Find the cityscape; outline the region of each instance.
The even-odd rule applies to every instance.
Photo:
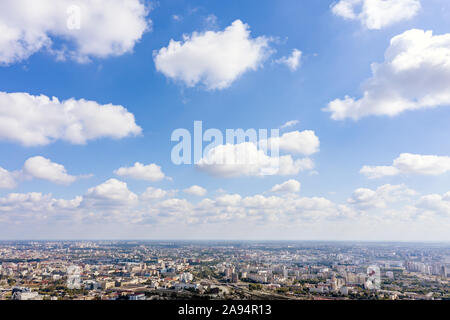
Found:
[[[450,300],[450,248],[449,244],[328,242],[212,241],[4,241],[0,243],[0,300],[231,300]]]

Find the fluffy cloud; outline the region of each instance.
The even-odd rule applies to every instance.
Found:
[[[411,19],[418,13],[421,8],[420,0],[341,0],[333,5],[332,6],[332,12],[336,15],[348,20],[359,20],[363,26],[369,29],[381,29],[398,22]]]
[[[152,187],[148,187],[145,191],[141,196],[140,198],[143,200],[148,200],[159,199],[163,198],[170,193],[165,190],[161,189]]]
[[[301,171],[314,169],[314,164],[312,160],[308,158],[293,160],[292,155],[286,155],[278,157],[273,157],[268,155],[262,150],[257,148],[255,144],[247,142],[233,145],[231,144],[221,145],[212,149],[201,159],[197,165],[198,168],[214,175],[225,177],[250,176],[279,175],[293,175],[297,174]]]
[[[55,163],[50,160],[40,156],[36,156],[28,159],[26,161],[23,168],[23,174],[28,177],[46,180],[56,183],[61,184],[69,184],[74,182],[78,178],[68,174],[66,170],[63,165]]]
[[[85,0],[60,0],[56,1],[50,0],[31,1],[27,0],[2,0],[0,4],[0,64],[9,64],[23,60],[41,50],[46,49],[50,52],[56,54],[59,59],[72,58],[82,62],[87,61],[91,57],[97,57],[101,58],[120,55],[132,51],[136,43],[151,26],[151,21],[146,18],[149,11],[141,0],[99,0],[95,1]],[[63,45],[55,46],[54,40],[62,41]]]
[[[385,185],[373,190],[369,189],[357,189],[346,204],[339,204],[322,197],[300,197],[296,192],[287,196],[256,194],[243,197],[238,194],[223,194],[213,198],[204,198],[195,204],[181,198],[163,199],[158,195],[149,203],[142,197],[138,197],[128,189],[125,183],[112,179],[100,185],[90,189],[83,197],[79,196],[69,200],[53,198],[51,194],[31,193],[24,194],[12,193],[0,199],[0,220],[4,226],[14,225],[14,228],[28,224],[32,229],[49,227],[54,229],[56,222],[59,228],[65,228],[61,223],[82,228],[94,226],[94,232],[98,231],[97,226],[117,225],[121,231],[125,227],[138,231],[139,226],[145,226],[146,234],[150,228],[178,233],[186,228],[198,231],[205,226],[209,228],[222,228],[226,226],[234,231],[238,230],[239,226],[251,225],[266,232],[276,229],[283,234],[291,231],[294,236],[300,229],[322,231],[341,230],[341,236],[347,239],[358,234],[350,233],[356,228],[366,235],[368,231],[375,239],[379,239],[381,230],[391,227],[389,235],[393,236],[399,232],[409,232],[408,236],[414,236],[419,229],[425,235],[431,232],[440,232],[439,238],[446,234],[450,221],[450,193],[442,194],[420,195],[403,185]],[[168,195],[157,189],[151,189],[148,193]],[[330,227],[323,229],[324,224]],[[376,229],[374,233],[369,232]]]
[[[187,200],[183,199],[171,198],[173,199],[169,199],[165,200],[158,204],[158,208],[160,209],[159,215],[164,216],[181,216],[187,212],[191,211],[193,207],[193,205],[189,202]]]
[[[53,198],[51,194],[45,194],[35,192],[23,194],[19,193],[12,193],[0,199],[0,211],[5,219],[10,221],[15,224],[22,222],[50,220],[52,224],[57,220],[66,220],[71,222],[89,219],[95,219],[98,221],[110,223],[116,219],[123,219],[131,223],[131,217],[135,215],[134,209],[139,203],[137,195],[129,190],[126,183],[114,179],[110,179],[102,184],[89,189],[84,196],[77,196],[71,200]]]
[[[392,185],[389,184],[378,187],[375,191],[367,188],[360,188],[354,191],[351,198],[347,200],[348,203],[362,209],[386,208],[388,204],[398,202],[413,196],[417,194],[414,190],[408,188],[404,185]]]
[[[242,199],[242,197],[238,194],[226,194],[218,197],[216,199],[215,203],[220,206],[238,206],[240,203]]]
[[[270,54],[269,39],[263,36],[251,39],[249,26],[238,19],[223,31],[209,31],[202,33],[195,32],[191,35],[184,35],[183,42],[171,40],[168,46],[162,48],[154,53],[154,60],[157,70],[169,78],[184,82],[186,86],[191,87],[201,84],[210,90],[228,88],[239,76],[248,71],[257,69]]]
[[[450,34],[438,35],[433,35],[431,31],[413,29],[405,32],[391,39],[390,45],[385,54],[385,61],[380,64],[372,64],[372,77],[363,84],[364,93],[362,98],[356,99],[346,96],[344,100],[338,99],[330,102],[324,111],[330,112],[333,120],[342,120],[348,118],[356,120],[369,115],[381,115],[394,116],[408,110],[431,108],[450,104]]]
[[[300,65],[300,60],[302,55],[301,51],[297,49],[293,49],[293,50],[290,56],[281,58],[276,60],[275,62],[279,64],[283,64],[287,66],[291,71],[296,71]]]
[[[115,174],[123,177],[127,177],[135,179],[151,181],[155,182],[164,179],[165,175],[162,171],[160,166],[153,164],[146,165],[136,162],[133,167],[122,167],[114,171]]]
[[[320,143],[319,138],[316,136],[314,131],[309,130],[301,131],[294,131],[285,133],[281,136],[276,138],[270,138],[267,142],[262,140],[261,145],[267,143],[268,147],[278,146],[280,150],[296,154],[311,155],[319,151]]]
[[[398,169],[392,166],[363,166],[363,168],[361,168],[360,173],[365,175],[370,179],[375,179],[388,176],[394,176],[399,174],[400,173]]]
[[[436,194],[428,195],[421,197],[416,205],[416,207],[423,210],[426,214],[433,213],[444,216],[450,216],[450,192],[445,193],[447,194],[442,195]]]
[[[20,214],[28,212],[36,212],[43,215],[47,214],[47,211],[51,211],[69,209],[74,209],[78,208],[83,198],[79,196],[71,200],[58,199],[54,199],[51,194],[44,195],[41,193],[34,192],[25,194],[17,193],[12,193],[0,199],[0,212],[12,212]]]
[[[150,217],[155,218],[147,220],[153,223],[175,222],[188,223],[212,223],[242,220],[258,221],[282,219],[288,221],[300,219],[312,219],[335,218],[345,213],[343,208],[324,198],[302,198],[294,196],[289,198],[285,198],[273,196],[268,197],[258,194],[244,198],[238,194],[227,194],[219,196],[214,199],[204,199],[195,205],[184,199],[172,198],[153,203],[151,207],[146,210],[141,208],[135,194],[128,190],[127,186],[122,182],[112,179],[96,187],[89,189],[84,197],[79,196],[71,200],[53,199],[50,194],[44,195],[40,193],[18,194],[11,194],[4,198],[0,198],[0,213],[9,213],[14,223],[20,223],[22,215],[25,219],[34,219],[39,216],[55,215],[61,212],[65,219],[73,220],[81,217],[92,219],[94,215],[99,223],[118,221],[133,223],[130,218],[138,217],[134,223],[139,223]],[[143,215],[139,212],[149,212]]]
[[[49,206],[50,201],[51,197],[50,195],[45,196],[40,193],[33,192],[35,193],[22,194],[16,193],[12,193],[6,196],[7,197],[0,198],[0,210],[4,212],[20,209],[23,210],[28,210],[35,211],[45,209]]]
[[[17,184],[15,175],[12,173],[1,167],[0,168],[0,189],[2,188],[7,189],[11,189],[15,188]]]
[[[271,190],[272,192],[287,193],[295,193],[300,191],[301,185],[297,180],[291,179],[289,180],[284,182],[280,184],[275,185]]]
[[[10,93],[0,92],[0,139],[18,142],[26,146],[47,145],[57,140],[63,140],[75,144],[83,144],[90,140],[107,137],[117,139],[140,134],[142,130],[135,122],[134,116],[122,106],[112,105],[101,105],[93,101],[71,99],[61,102],[56,97],[50,98],[44,95],[34,96],[27,93]]]
[[[103,207],[114,206],[126,206],[136,204],[138,199],[137,195],[129,190],[126,183],[115,179],[110,179],[105,182],[95,187],[89,189],[84,198],[83,204],[89,207],[92,206],[99,206]]]
[[[55,208],[58,209],[78,209],[80,206],[83,200],[83,197],[81,196],[76,196],[76,197],[70,200],[62,199],[52,199],[52,202]]]
[[[90,175],[80,176],[73,176],[67,173],[67,171],[63,165],[53,162],[49,159],[39,156],[35,156],[26,160],[22,169],[12,172],[10,172],[0,167],[0,188],[15,188],[20,180],[40,179],[49,181],[54,183],[67,185],[72,183],[80,177],[87,177]]]
[[[394,160],[392,166],[365,166],[359,171],[363,174],[372,179],[388,176],[393,176],[401,174],[408,174],[435,175],[440,175],[450,171],[450,157],[430,155],[423,155],[404,153]]]
[[[258,194],[251,196],[243,197],[238,194],[228,194],[220,196],[215,199],[208,199],[208,201],[203,201],[196,205],[193,209],[196,214],[201,216],[203,220],[212,221],[222,221],[227,220],[232,221],[238,219],[247,219],[255,221],[284,221],[288,223],[300,220],[316,220],[326,218],[336,218],[344,212],[341,207],[324,198],[315,197],[309,198],[293,196],[288,198],[275,196],[266,196]]]
[[[207,192],[208,191],[204,188],[197,185],[194,185],[190,187],[183,190],[185,193],[196,196],[205,196]]]
[[[360,188],[356,190],[353,193],[352,197],[348,199],[348,203],[356,205],[360,207],[385,207],[385,202],[381,199],[378,197],[377,192],[367,188]]]

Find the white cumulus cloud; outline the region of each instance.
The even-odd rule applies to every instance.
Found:
[[[206,189],[202,187],[197,185],[194,185],[190,187],[183,190],[185,193],[196,196],[205,196],[207,192],[207,190]]]
[[[132,51],[135,45],[141,38],[144,32],[150,29],[152,23],[147,17],[149,10],[141,0],[75,0],[33,0],[1,0],[0,5],[0,64],[6,65],[24,60],[38,51],[46,49],[48,52],[56,54],[59,59],[71,58],[81,62],[87,61],[92,57],[104,58],[110,56],[117,56]],[[56,45],[58,41],[64,43]]]
[[[260,145],[267,143],[268,148],[278,146],[280,150],[296,154],[311,155],[319,151],[320,143],[319,139],[312,130],[306,130],[301,132],[299,131],[295,131],[284,133],[281,137],[271,138],[267,141],[261,141]]]
[[[134,193],[129,190],[126,183],[115,179],[110,179],[105,182],[95,187],[88,189],[88,190],[83,200],[84,205],[89,206],[100,206],[105,207],[119,205],[131,205],[136,204],[138,200],[138,196]]]
[[[241,21],[237,20],[223,31],[209,31],[202,33],[195,32],[190,35],[184,35],[183,41],[176,41],[172,39],[167,47],[162,48],[154,53],[154,60],[157,70],[170,79],[182,81],[187,87],[193,87],[200,83],[209,90],[222,89],[229,87],[239,76],[248,71],[258,69],[271,52],[269,44],[270,40],[264,36],[251,39],[249,26]]]
[[[127,177],[140,180],[144,180],[151,181],[155,182],[164,179],[165,175],[162,171],[160,166],[153,164],[145,165],[141,163],[137,162],[131,167],[122,167],[114,171],[115,174],[123,177]]]
[[[392,166],[365,166],[359,171],[363,174],[372,179],[403,174],[407,174],[430,175],[435,176],[443,174],[450,171],[450,157],[445,156],[425,155],[412,154],[408,153],[404,153],[394,160]]]
[[[41,193],[35,192],[25,194],[17,193],[12,193],[0,199],[0,211],[6,212],[11,211],[27,211],[40,212],[45,213],[45,211],[50,210],[56,207],[57,205],[62,203],[52,198],[51,194],[45,195]]]
[[[381,229],[395,227],[389,231],[391,236],[400,232],[414,235],[420,230],[423,234],[440,232],[437,239],[447,234],[450,218],[450,193],[421,195],[403,185],[384,185],[372,190],[367,188],[357,189],[346,203],[339,204],[322,197],[301,197],[296,193],[289,193],[289,196],[256,194],[245,196],[238,194],[221,194],[214,198],[204,198],[195,203],[179,198],[163,199],[159,196],[153,197],[151,204],[142,197],[138,197],[128,189],[126,183],[113,179],[92,188],[83,196],[77,196],[71,199],[54,199],[51,194],[33,193],[12,193],[6,196],[0,197],[0,221],[5,231],[10,225],[37,228],[53,227],[58,222],[58,228],[72,228],[75,224],[80,226],[80,233],[90,227],[94,226],[94,234],[107,225],[116,225],[120,229],[145,225],[166,230],[167,226],[174,226],[173,232],[179,233],[181,229],[192,228],[199,230],[204,227],[223,228],[225,222],[228,228],[251,225],[257,228],[264,228],[265,232],[277,228],[281,235],[292,230],[295,235],[299,228],[308,229],[320,228],[325,224],[329,226],[326,230],[341,229],[343,238],[357,235],[350,232],[356,228],[365,234],[375,229],[374,237],[379,237]],[[161,190],[151,189],[148,193],[161,194]],[[244,234],[248,234],[248,228],[244,229]]]
[[[29,146],[47,145],[57,140],[63,140],[75,144],[83,144],[90,140],[107,137],[117,139],[140,134],[142,130],[135,122],[134,115],[127,111],[123,106],[110,104],[101,105],[94,101],[69,99],[64,102],[55,97],[50,98],[44,95],[34,96],[27,93],[10,93],[0,92],[0,140],[7,140],[21,143],[22,145]]]
[[[382,29],[398,22],[408,20],[416,16],[421,8],[420,0],[341,0],[331,6],[333,14],[348,20],[359,20],[363,26],[369,29]]]
[[[1,188],[6,189],[12,189],[16,187],[17,185],[16,178],[14,174],[5,169],[1,167],[0,168],[0,190]]]
[[[220,206],[238,206],[240,203],[242,199],[241,195],[237,194],[226,194],[218,197],[216,199],[215,203]]]
[[[148,200],[159,199],[164,198],[167,194],[168,196],[169,192],[160,188],[148,187],[140,197],[143,200]]]
[[[432,31],[426,31],[414,29],[405,32],[391,39],[390,45],[385,54],[385,61],[380,64],[372,64],[372,77],[363,84],[363,98],[357,99],[347,96],[343,99],[337,99],[330,102],[324,111],[330,112],[333,120],[342,120],[348,118],[356,120],[366,116],[377,115],[395,116],[405,111],[450,105],[450,33],[442,35],[433,35]]]
[[[52,162],[50,159],[45,158],[41,156],[38,156],[27,159],[23,168],[23,174],[27,177],[29,177],[46,180],[56,183],[61,184],[71,184],[78,178],[68,174],[64,166],[60,164]]]
[[[446,216],[450,217],[450,192],[445,193],[447,194],[442,195],[436,194],[426,195],[421,197],[417,203],[416,207],[422,210],[426,213],[434,213],[438,215]]]
[[[70,175],[62,164],[55,163],[48,159],[41,156],[36,156],[27,159],[24,164],[22,169],[10,172],[0,167],[0,188],[15,188],[19,182],[23,180],[40,179],[49,181],[58,184],[69,185],[79,178],[85,178],[91,175],[76,176]]]
[[[220,145],[212,149],[201,159],[197,165],[198,168],[214,175],[225,177],[250,176],[279,175],[283,176],[288,175],[293,175],[297,174],[301,171],[314,169],[314,164],[312,160],[308,158],[298,159],[294,160],[291,155],[285,155],[277,157],[267,155],[262,149],[258,149],[254,143],[246,142],[245,143]]]
[[[404,185],[393,185],[388,184],[381,186],[374,190],[366,188],[360,188],[355,190],[352,195],[347,201],[350,204],[362,209],[381,208],[385,208],[391,203],[395,203],[409,198],[418,194],[413,190],[408,188]]]
[[[277,63],[286,65],[291,71],[295,71],[299,68],[301,59],[302,53],[301,51],[297,49],[293,49],[291,55],[287,57],[283,57],[274,61]]]
[[[289,180],[284,182],[280,184],[276,184],[276,185],[272,187],[271,191],[273,192],[286,193],[295,193],[300,191],[301,185],[297,180],[291,179]]]
[[[363,166],[360,171],[360,173],[365,175],[369,178],[371,179],[375,179],[388,176],[394,176],[399,174],[400,173],[398,169],[392,166]]]

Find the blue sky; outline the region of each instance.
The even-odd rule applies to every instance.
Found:
[[[90,138],[80,144],[55,135],[50,143],[26,144],[24,134],[0,131],[0,165],[15,182],[14,186],[4,184],[0,191],[0,238],[214,238],[376,240],[449,240],[448,231],[450,212],[449,160],[450,150],[449,134],[450,102],[442,93],[450,89],[449,63],[450,41],[433,38],[438,35],[450,37],[449,4],[442,0],[392,0],[392,5],[402,6],[400,14],[378,16],[380,8],[365,7],[365,1],[187,1],[135,2],[147,11],[134,10],[124,18],[142,22],[148,28],[117,32],[113,29],[123,1],[114,1],[114,7],[99,11],[82,0],[62,2],[81,6],[81,32],[64,30],[65,10],[47,11],[48,1],[36,1],[34,9],[48,12],[31,19],[23,13],[24,4],[12,5],[0,18],[0,26],[24,32],[41,32],[51,43],[40,47],[35,39],[0,40],[0,91],[6,95],[0,101],[2,110],[23,109],[5,102],[9,94],[18,93],[56,97],[62,102],[69,99],[94,101],[100,107],[111,104],[125,108],[142,132],[126,132],[119,137],[113,137],[118,124],[99,114],[99,125],[109,127],[107,133]],[[286,152],[294,159],[310,158],[315,167],[284,175],[259,176],[243,173],[232,177],[218,176],[193,165],[174,165],[171,160],[171,133],[178,128],[185,128],[192,132],[194,120],[202,120],[205,128],[229,129],[242,128],[278,128],[288,121],[299,120],[297,125],[282,129],[281,133],[311,130],[320,141],[320,151],[311,154]],[[251,32],[245,40],[251,42],[260,37],[267,42],[264,56],[254,60],[255,67],[236,66],[241,71],[223,88],[210,89],[201,80],[191,85],[178,76],[170,76],[171,67],[186,74],[199,67],[216,76],[215,65],[202,66],[202,59],[193,62],[187,50],[163,57],[160,50],[169,46],[169,40],[193,42],[193,32],[202,37],[206,31],[219,35],[237,20],[243,21]],[[413,45],[406,41],[392,51],[399,57],[404,53],[424,58],[408,70],[402,81],[388,78],[392,69],[376,77],[371,69],[371,63],[383,64],[392,39],[413,29],[433,30],[432,45],[408,50],[427,36],[412,33]],[[377,110],[378,114],[362,111],[353,118],[356,103],[345,104],[347,118],[335,120],[325,109],[332,101],[350,96],[356,100],[362,97],[364,89],[373,92],[373,99],[362,100],[360,110]],[[62,183],[47,175],[62,173],[59,168],[39,176],[39,168],[25,170],[25,160],[39,156],[61,166],[76,180]],[[114,173],[116,169],[133,167],[136,162],[159,166],[165,178],[144,179],[130,174],[121,176]],[[360,172],[363,166],[393,166],[396,173],[373,179]],[[298,67],[293,70],[279,60],[290,56],[294,48],[302,52]],[[169,193],[145,203],[142,195],[149,186]],[[47,122],[26,122],[20,113],[16,119],[31,131],[45,128]],[[291,182],[282,193],[271,191],[274,185],[294,180],[302,184],[299,191]],[[384,105],[393,110],[403,103],[406,108],[390,116],[380,111]],[[354,17],[345,16],[338,8],[353,3]],[[401,100],[386,101],[378,96],[394,92],[401,96]],[[418,101],[425,96],[435,101],[410,107],[405,101]],[[70,200],[81,198],[69,208],[54,203],[61,199]],[[204,188],[206,193],[202,195],[183,190],[195,185]],[[158,70],[156,58],[160,54],[170,65]],[[426,82],[416,95],[412,92],[423,75]],[[28,41],[25,55],[13,46]],[[408,154],[397,167],[391,163],[401,154]],[[375,77],[377,84],[365,88],[365,80]],[[96,43],[102,46],[98,51],[82,48]],[[240,63],[252,54],[242,49]],[[381,19],[381,25],[370,25],[370,18]],[[91,32],[100,34],[93,44],[89,38]],[[9,118],[1,111],[0,123],[7,123]],[[235,195],[236,201],[220,201],[228,195]],[[91,22],[93,12],[105,19]],[[441,64],[442,73],[432,68],[433,63]],[[39,197],[29,200],[30,193],[40,193]],[[117,43],[128,46],[121,53]],[[111,197],[114,192],[124,200]],[[248,225],[254,226],[254,231],[248,232]],[[59,56],[54,51],[65,48]],[[280,202],[293,207],[280,207]],[[440,51],[430,54],[436,46]],[[47,24],[39,20],[56,22]]]

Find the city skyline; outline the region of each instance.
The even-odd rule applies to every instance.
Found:
[[[218,241],[205,242],[173,241],[16,241],[0,242],[0,300],[215,300],[287,300],[293,301],[309,300],[449,300],[450,253],[448,245],[412,244],[377,244],[320,242]]]
[[[450,242],[450,129],[447,123],[450,115],[450,2],[443,0],[407,0],[373,1],[364,0],[290,1],[186,1],[102,0],[94,4],[87,0],[36,1],[6,0],[0,4],[0,154],[0,240],[212,240],[282,240],[400,242]]]

